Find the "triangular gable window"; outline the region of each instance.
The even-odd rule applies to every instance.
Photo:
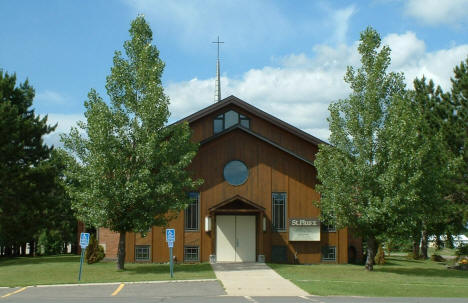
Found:
[[[246,128],[250,128],[250,119],[244,115],[240,114],[235,111],[231,110],[228,111],[215,117],[213,121],[213,126],[214,134],[218,133],[226,129],[240,124],[242,126]]]

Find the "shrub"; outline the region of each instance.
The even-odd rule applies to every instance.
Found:
[[[98,243],[94,235],[92,234],[90,238],[89,244],[85,252],[85,257],[88,264],[90,264],[98,262],[104,258],[105,257],[104,248],[100,245]]]
[[[418,254],[415,255],[413,252],[410,252],[408,253],[406,258],[410,260],[418,260],[422,257]]]
[[[43,230],[39,236],[38,241],[38,247],[40,247],[39,252],[41,254],[48,255],[52,255],[59,254],[63,252],[64,243],[62,235],[59,231],[55,230]]]
[[[433,261],[438,262],[443,262],[445,261],[445,257],[444,259],[441,255],[433,254],[430,259]]]
[[[455,255],[459,257],[462,256],[468,256],[468,245],[460,244],[456,251],[455,250]]]
[[[374,259],[376,265],[381,265],[385,264],[385,254],[383,249],[381,245],[379,245],[378,248],[377,252]]]

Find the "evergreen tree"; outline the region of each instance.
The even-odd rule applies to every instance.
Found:
[[[42,162],[41,166],[46,174],[44,176],[44,186],[50,189],[48,192],[45,192],[43,198],[45,206],[42,211],[41,216],[44,220],[43,224],[43,228],[39,236],[38,246],[44,246],[44,254],[56,254],[64,252],[67,243],[74,243],[76,240],[77,221],[71,207],[71,199],[64,189],[68,181],[64,174],[66,162],[71,160],[64,150],[54,149],[51,154],[50,159]]]
[[[159,52],[152,42],[152,31],[143,17],[139,16],[131,23],[129,40],[124,43],[126,58],[118,50],[113,59],[114,64],[108,77],[106,87],[110,100],[109,106],[92,88],[85,103],[85,116],[87,121],[77,124],[84,134],[80,133],[79,128],[73,128],[69,135],[62,137],[65,148],[80,161],[69,161],[67,176],[72,181],[67,187],[72,200],[72,205],[81,220],[90,225],[106,227],[120,234],[117,269],[124,269],[125,253],[125,236],[127,232],[146,232],[154,225],[163,225],[189,203],[187,192],[195,189],[201,182],[192,180],[186,169],[196,153],[197,145],[190,141],[191,133],[187,123],[166,126],[169,100],[163,91],[161,80],[164,64],[159,57]]]
[[[444,127],[445,138],[452,153],[456,156],[460,158],[460,163],[458,171],[449,184],[447,199],[452,202],[452,206],[456,213],[462,217],[462,225],[466,225],[468,218],[468,56],[467,58],[454,68],[454,76],[451,80],[452,86],[450,94],[447,94],[444,101],[446,117]],[[460,232],[463,227],[458,224],[458,229],[451,232],[455,233]]]
[[[16,76],[0,71],[0,189],[0,246],[6,246],[7,254],[13,245],[17,254],[19,246],[25,247],[25,243],[31,240],[41,227],[44,219],[41,215],[44,205],[43,195],[50,189],[44,186],[44,170],[40,167],[40,163],[48,158],[52,148],[44,144],[42,137],[54,130],[56,126],[47,126],[47,116],[41,117],[37,116],[32,108],[34,89],[29,85],[28,80],[16,87]]]
[[[405,98],[406,93],[402,75],[386,72],[390,62],[390,50],[386,45],[381,48],[381,39],[378,33],[372,28],[367,28],[361,35],[358,50],[361,55],[362,67],[356,70],[349,66],[344,80],[350,85],[352,92],[347,99],[336,101],[329,106],[330,114],[328,119],[331,132],[330,141],[331,145],[321,145],[315,161],[316,166],[321,184],[317,187],[322,196],[319,205],[322,217],[326,220],[333,220],[338,227],[349,227],[367,241],[367,251],[366,270],[373,270],[375,252],[377,247],[376,238],[387,230],[389,222],[393,222],[394,209],[392,203],[380,182],[386,166],[386,161],[384,145],[386,141],[384,130],[388,117],[388,107],[397,99]]]
[[[382,184],[385,190],[389,195],[388,199],[394,206],[395,220],[386,234],[387,237],[398,237],[408,238],[409,234],[413,242],[413,258],[420,258],[420,244],[422,238],[422,256],[427,259],[427,241],[429,235],[436,233],[437,228],[445,223],[447,212],[444,194],[448,179],[452,173],[455,163],[444,139],[442,125],[443,121],[440,117],[442,110],[442,98],[443,94],[440,88],[435,89],[433,82],[426,83],[426,78],[414,80],[414,90],[408,93],[408,98],[396,100],[389,109],[389,118],[385,130],[386,141],[384,154],[388,164],[383,175]]]

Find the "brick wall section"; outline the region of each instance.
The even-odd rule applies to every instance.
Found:
[[[103,245],[105,248],[105,258],[108,259],[117,259],[118,246],[119,238],[119,234],[111,231],[109,229],[105,228],[99,228],[99,244]]]

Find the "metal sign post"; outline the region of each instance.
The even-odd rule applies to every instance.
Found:
[[[173,245],[175,241],[175,229],[166,229],[166,241],[168,244],[170,255],[170,275],[172,279],[173,277]]]
[[[81,233],[80,236],[81,257],[80,260],[80,267],[78,281],[80,281],[81,280],[82,268],[85,250],[89,243],[90,234],[88,233]]]

